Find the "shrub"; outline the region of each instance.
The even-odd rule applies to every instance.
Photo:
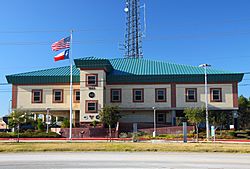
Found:
[[[0,133],[0,138],[13,138],[17,137],[16,134],[17,133],[12,133],[14,132],[10,133]]]
[[[70,123],[69,119],[65,118],[62,123],[61,128],[69,128],[70,127]]]
[[[121,138],[127,138],[128,137],[127,133],[123,133],[125,132],[119,134],[120,139]]]
[[[236,132],[234,131],[229,131],[227,134],[227,135],[235,137],[236,136]]]
[[[38,131],[44,131],[45,127],[44,122],[43,124],[42,119],[38,119],[37,123],[37,127]]]
[[[99,122],[95,120],[92,122],[93,127],[96,127],[97,126]]]
[[[60,136],[59,134],[52,132],[47,133],[41,132],[23,132],[25,133],[20,133],[20,138],[59,138]],[[17,133],[13,133],[13,132],[11,133],[0,133],[0,138],[15,138],[17,137]]]

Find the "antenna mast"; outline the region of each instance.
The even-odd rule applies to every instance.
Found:
[[[125,58],[141,58],[143,57],[142,46],[142,36],[140,18],[140,0],[126,0],[126,6],[124,10],[126,13],[127,14],[126,19],[127,20],[126,25],[125,44]]]

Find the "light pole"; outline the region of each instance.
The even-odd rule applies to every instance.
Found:
[[[153,137],[156,137],[156,107],[152,107],[152,108],[154,111],[154,126]]]
[[[211,65],[207,64],[202,64],[198,66],[204,68],[205,74],[205,101],[206,117],[206,137],[208,141],[209,139],[209,126],[208,111],[208,93],[207,78],[207,67],[211,67]]]
[[[9,115],[12,111],[12,100],[9,100],[9,111],[8,109],[9,113]]]
[[[47,127],[46,132],[47,134],[49,131],[49,116],[50,108],[47,108],[46,122]]]

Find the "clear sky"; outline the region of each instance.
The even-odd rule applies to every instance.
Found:
[[[76,30],[73,36],[74,41],[77,43],[73,45],[73,54],[74,58],[89,56],[94,56],[110,58],[116,58],[123,57],[123,51],[119,50],[119,44],[123,43],[124,39],[125,25],[125,14],[124,12],[125,0],[17,0],[1,1],[0,20],[0,83],[6,83],[5,75],[10,74],[68,65],[68,61],[63,61],[55,63],[52,58],[56,53],[51,51],[50,46],[53,42],[69,35],[69,30],[72,29]],[[240,72],[250,72],[250,0],[244,0],[140,0],[146,3],[147,29],[147,35],[143,42],[144,58],[192,65],[196,66],[202,63],[207,63],[212,64],[213,68]],[[8,113],[9,100],[11,99],[11,86],[4,85],[0,85],[0,116]],[[250,84],[250,75],[245,75],[243,82],[239,86],[239,93],[249,97],[250,95],[249,86],[243,84]]]

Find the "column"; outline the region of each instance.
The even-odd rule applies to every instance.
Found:
[[[172,122],[172,126],[176,126],[176,110],[172,110],[171,112]]]

